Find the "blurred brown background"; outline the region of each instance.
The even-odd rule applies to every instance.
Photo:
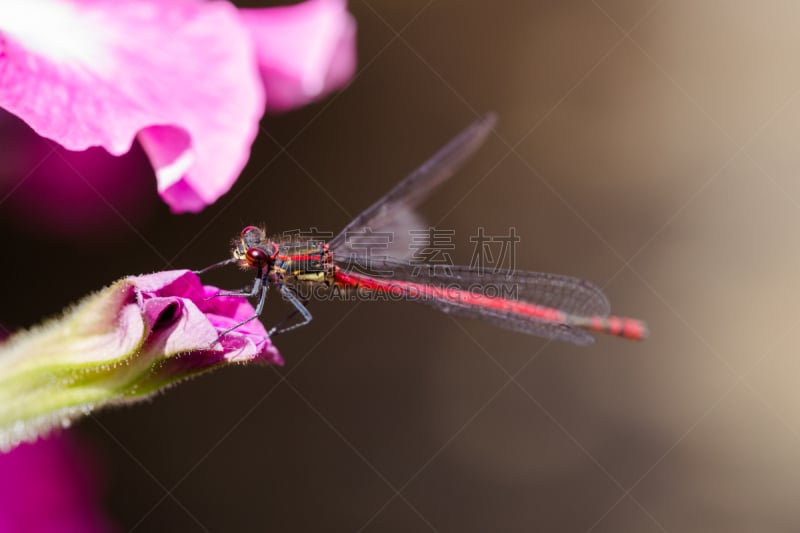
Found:
[[[154,181],[138,148],[110,172],[131,172],[140,200],[120,204],[100,186],[84,192],[106,219],[103,233],[82,235],[42,227],[15,199],[40,178],[18,185],[11,179],[31,171],[14,147],[24,133],[4,142],[1,225],[5,243],[2,323],[10,329],[32,325],[78,298],[124,275],[178,267],[198,268],[227,256],[229,240],[244,224],[266,222],[273,231],[312,226],[335,231],[478,115],[492,109],[500,115],[498,130],[474,160],[423,208],[430,221],[456,231],[459,262],[470,260],[468,237],[479,225],[498,233],[513,225],[521,236],[517,267],[581,276],[604,287],[616,312],[648,319],[653,335],[644,344],[604,338],[589,348],[553,343],[446,316],[415,304],[312,303],[313,325],[276,340],[288,364],[282,369],[235,367],[179,386],[148,404],[106,412],[75,430],[96,449],[107,469],[109,510],[125,531],[787,531],[800,529],[795,493],[800,487],[800,404],[797,335],[800,313],[796,230],[800,222],[800,33],[800,3],[788,1],[713,1],[351,0],[359,28],[359,72],[349,89],[321,103],[282,116],[266,117],[249,165],[231,193],[199,216],[172,216],[156,197]],[[247,278],[230,270],[208,280],[231,288]],[[287,308],[274,299],[265,322],[284,315]],[[3,131],[20,131],[16,118],[2,117]]]

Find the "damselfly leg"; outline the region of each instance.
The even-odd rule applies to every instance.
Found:
[[[306,307],[304,302],[297,296],[292,288],[281,284],[280,291],[285,300],[289,301],[295,308],[295,311],[293,312],[269,330],[268,334],[271,336],[287,332],[309,324],[313,318],[310,312]],[[279,329],[283,324],[299,313],[302,317],[303,321],[292,325],[285,328]]]
[[[230,258],[225,260],[217,262],[202,269],[192,271],[195,275],[200,275],[213,270],[232,264],[236,263],[236,259]]]
[[[259,288],[260,292],[259,300],[253,315],[243,320],[231,327],[221,332],[215,342],[219,342],[222,337],[244,325],[259,317],[263,311],[269,287],[269,284],[262,281],[262,277],[259,277],[256,282]],[[252,294],[254,297],[257,291]]]

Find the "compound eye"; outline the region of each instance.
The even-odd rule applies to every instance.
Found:
[[[246,226],[241,232],[240,236],[243,238],[248,234],[255,231],[256,232],[260,232],[260,229],[254,226]]]
[[[253,267],[264,267],[268,263],[269,257],[266,252],[265,252],[259,248],[254,247],[247,250],[245,257],[249,265]]]

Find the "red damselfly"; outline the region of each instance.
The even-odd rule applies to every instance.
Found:
[[[312,317],[305,305],[307,301],[302,289],[309,287],[397,297],[429,304],[449,314],[484,320],[501,327],[534,335],[580,344],[591,344],[595,339],[587,330],[638,340],[647,336],[647,328],[641,320],[611,316],[609,303],[602,291],[590,282],[570,276],[532,272],[497,273],[471,267],[420,268],[420,264],[397,258],[365,256],[348,243],[348,235],[388,229],[395,232],[414,218],[409,215],[433,190],[449,178],[483,143],[495,124],[495,115],[489,114],[480,118],[354,220],[341,232],[328,242],[318,239],[270,237],[262,227],[246,226],[235,241],[231,257],[199,272],[230,264],[257,271],[251,290],[219,293],[258,298],[254,315],[225,332],[232,331],[262,314],[270,287],[276,288],[302,318],[295,324],[281,328],[284,321],[270,330],[270,335],[285,332],[310,323]]]

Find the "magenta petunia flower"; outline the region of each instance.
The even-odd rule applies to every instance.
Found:
[[[72,533],[106,533],[118,530],[101,510],[101,495],[96,468],[85,448],[63,434],[57,438],[44,439],[34,443],[21,445],[9,453],[0,453],[0,526],[1,532]]]
[[[256,319],[218,338],[222,332],[254,314],[254,309],[245,298],[227,296],[211,298],[219,289],[202,285],[197,276],[189,271],[178,270],[124,279],[88,298],[70,310],[62,317],[44,325],[15,335],[0,345],[0,451],[26,440],[32,440],[55,427],[68,425],[75,419],[103,406],[136,401],[147,397],[179,381],[225,365],[241,363],[283,364],[282,358],[271,342],[262,324]]]
[[[347,83],[355,68],[355,24],[343,0],[312,0],[292,6],[239,11],[226,1],[178,0],[8,0],[0,3],[0,106],[24,119],[36,132],[74,151],[100,145],[115,155],[126,153],[137,138],[155,167],[159,193],[175,212],[198,211],[228,191],[247,161],[266,102],[272,109],[283,109],[307,103]]]

